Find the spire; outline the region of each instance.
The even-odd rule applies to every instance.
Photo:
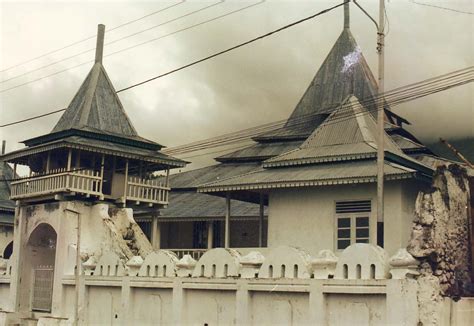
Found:
[[[88,75],[64,113],[54,128],[52,132],[56,132],[69,129],[80,129],[98,132],[115,134],[120,136],[133,137],[138,136],[122,105],[118,96],[102,64],[104,40],[105,26],[101,24],[98,27],[97,43],[95,59],[95,63]]]
[[[97,38],[96,49],[95,62],[98,63],[102,63],[103,51],[104,43],[105,25],[101,24],[99,24],[98,27]]]
[[[350,20],[349,3],[351,1],[349,1],[344,4],[344,29],[349,29],[350,27]]]

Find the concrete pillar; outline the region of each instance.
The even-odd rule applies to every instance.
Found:
[[[251,325],[252,323],[250,304],[251,304],[250,300],[250,296],[247,285],[246,280],[240,280],[237,284],[236,299],[236,325],[243,325],[241,326]]]
[[[213,243],[214,227],[214,223],[213,221],[209,221],[208,223],[207,221],[207,249],[212,249],[213,247]]]
[[[13,253],[10,258],[12,267],[12,273],[10,279],[10,302],[11,306],[9,307],[11,311],[19,312],[20,306],[19,308],[20,303],[21,289],[19,286],[20,282],[20,272],[22,268],[22,261],[20,258],[24,256],[26,237],[26,216],[24,216],[27,207],[18,207],[15,209],[14,232],[14,238]]]
[[[323,291],[322,280],[312,280],[310,285],[309,302],[309,324],[314,325],[326,325],[326,308],[325,299]]]
[[[130,325],[134,322],[131,318],[130,303],[132,298],[131,297],[130,276],[127,275],[122,277],[121,300],[121,314],[119,315],[119,319],[124,326]]]
[[[151,240],[153,249],[156,250],[160,249],[161,237],[161,223],[158,222],[158,218],[157,216],[153,216],[152,219],[152,229]]]
[[[182,285],[182,281],[179,279],[175,279],[173,283],[172,302],[173,325],[180,325],[185,323],[186,321],[182,319],[183,313],[183,309],[184,291]]]
[[[263,226],[264,220],[264,196],[261,192],[260,194],[260,198],[259,217],[259,247],[263,247],[264,228]]]
[[[224,230],[225,236],[225,248],[229,248],[230,246],[230,222],[231,204],[230,193],[227,193],[226,196],[226,206],[225,225],[225,232]]]
[[[417,325],[419,320],[418,315],[418,305],[417,298],[418,284],[416,280],[412,279],[405,279],[401,280],[396,279],[387,280],[386,308],[387,313],[386,318],[386,325]]]

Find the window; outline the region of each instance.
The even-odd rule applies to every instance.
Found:
[[[337,234],[336,244],[337,250],[342,250],[354,243],[369,243],[370,235],[370,226],[369,224],[371,208],[371,201],[346,201],[344,202],[336,202],[336,212]]]

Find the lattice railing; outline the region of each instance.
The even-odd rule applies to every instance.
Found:
[[[101,195],[100,189],[100,185],[102,181],[99,171],[96,171],[84,169],[69,171],[65,169],[55,169],[57,170],[52,170],[47,174],[38,174],[12,181],[11,186],[11,199],[15,200],[24,198],[58,193],[63,192],[74,192],[91,195]]]

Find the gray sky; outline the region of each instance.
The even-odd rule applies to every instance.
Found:
[[[241,49],[120,94],[121,101],[140,135],[170,147],[286,118],[290,114],[342,30],[343,12],[341,8]],[[104,65],[117,90],[267,32],[336,4],[338,0],[286,1],[268,0],[262,4],[198,27],[104,58]],[[406,0],[389,0],[387,6],[390,28],[386,41],[386,90],[474,65],[474,16],[418,5]],[[95,34],[98,22],[111,28],[170,5],[174,2],[89,1],[73,2],[59,1],[1,2],[0,7],[0,70]],[[429,141],[441,136],[450,139],[469,136],[474,137],[473,83],[395,107],[394,111],[412,122],[411,131],[422,140]],[[4,123],[66,107],[93,64],[82,66],[0,94],[0,123]],[[105,47],[105,55],[256,2],[228,0],[207,10]],[[106,43],[219,1],[188,1],[183,4],[106,34]],[[351,29],[375,75],[377,68],[375,25],[351,4]],[[56,115],[0,130],[0,138],[8,140],[8,150],[21,148],[19,141],[49,132],[60,117]],[[95,38],[78,45],[0,74],[1,81],[94,47]],[[1,84],[0,89],[5,89],[93,59],[95,54],[91,52]],[[470,0],[439,1],[420,0],[420,2],[474,12],[474,2]],[[378,11],[378,0],[358,0],[376,18]]]

